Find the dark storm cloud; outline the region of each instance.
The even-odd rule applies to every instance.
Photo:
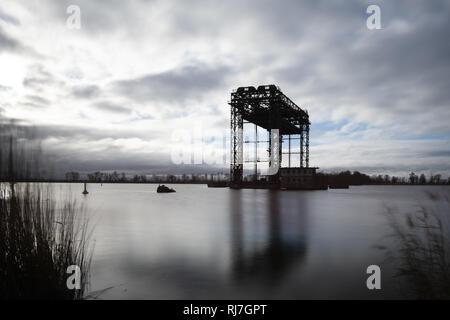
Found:
[[[384,30],[379,36],[367,40],[363,49],[341,51],[338,56],[341,74],[353,97],[361,97],[361,92],[372,93],[371,97],[376,102],[380,102],[378,106],[389,108],[405,99],[418,99],[411,102],[410,107],[418,107],[448,105],[450,101],[450,92],[442,89],[450,87],[450,58],[450,45],[448,39],[450,39],[450,21],[448,11],[446,18],[437,16],[431,21],[421,21],[411,22],[414,30],[406,34],[396,34],[388,29]],[[405,93],[412,88],[416,89],[417,96],[405,97]]]
[[[63,139],[67,139],[74,142],[79,141],[97,141],[103,139],[124,139],[128,138],[153,139],[159,139],[164,137],[164,133],[157,132],[152,130],[141,131],[132,129],[117,131],[119,130],[100,128],[94,128],[81,126],[57,125],[39,125],[37,126],[32,126],[35,130],[35,135],[36,139],[45,140],[50,138]],[[22,128],[26,128],[30,127],[30,123],[22,122],[24,125],[15,127]]]
[[[94,157],[84,158],[74,158],[65,153],[53,153],[53,157],[57,165],[58,171],[61,176],[66,172],[70,170],[75,170],[84,172],[103,171],[123,171],[127,173],[142,172],[149,174],[187,174],[210,173],[216,173],[221,170],[216,167],[207,165],[173,165],[169,156],[166,154],[155,152],[150,155],[133,155],[124,153],[120,150],[111,148],[103,157],[98,158]]]
[[[327,106],[335,112],[337,105],[347,104],[349,107],[363,105],[368,107],[351,110],[360,116],[368,113],[367,120],[371,122],[369,110],[379,113],[379,118],[399,123],[385,131],[394,135],[404,132],[411,136],[417,136],[442,132],[449,115],[450,97],[450,76],[450,7],[450,3],[442,1],[430,2],[396,2],[380,1],[383,29],[370,31],[365,28],[365,15],[359,19],[349,18],[345,15],[336,15],[330,10],[330,19],[321,19],[320,25],[313,21],[318,15],[312,15],[301,22],[302,26],[312,25],[331,31],[323,34],[312,29],[312,33],[320,40],[312,50],[300,53],[296,63],[274,70],[280,82],[285,83],[295,91],[300,101],[303,95],[315,96],[315,104]],[[414,130],[407,129],[408,123],[413,126],[419,123],[421,118],[430,125],[418,127]],[[344,7],[352,6],[358,8],[355,4],[347,1]],[[314,42],[314,36],[305,40]],[[444,132],[450,132],[449,126]]]
[[[118,131],[113,129],[101,129],[78,126],[32,125],[26,121],[0,118],[2,132],[13,133],[14,137],[29,143],[36,143],[42,146],[42,152],[48,160],[45,169],[51,168],[55,178],[64,177],[64,173],[71,170],[85,172],[101,170],[114,170],[130,172],[140,172],[169,174],[217,172],[217,168],[211,166],[185,165],[173,166],[170,155],[156,150],[150,153],[132,153],[124,151],[121,146],[110,144],[103,145],[100,152],[93,152],[85,147],[86,144],[103,139],[114,140],[130,139],[135,138],[147,140],[163,140],[167,138],[167,134],[159,131],[130,129]],[[48,144],[48,141],[57,141],[66,147],[63,149],[55,148]]]
[[[104,139],[111,141],[130,138],[149,139],[163,139],[162,133],[149,130],[144,131],[131,129],[119,131],[112,129],[101,129],[78,126],[34,125],[25,120],[2,117],[0,112],[0,140],[11,135],[23,145],[33,144],[38,146],[45,156],[46,161],[40,169],[47,170],[51,169],[55,177],[59,178],[63,177],[65,172],[69,170],[148,170],[161,167],[160,163],[170,163],[168,155],[155,152],[151,154],[132,154],[124,151],[121,147],[110,144],[105,145],[100,152],[96,153],[86,149],[85,144]],[[62,149],[55,148],[47,141],[57,141],[66,147]]]
[[[147,75],[134,79],[124,80],[118,81],[112,84],[112,90],[120,94],[138,102],[150,101],[167,102],[182,102],[191,99],[197,100],[206,93],[217,88],[223,84],[231,72],[231,68],[226,66],[210,66],[203,64],[194,64],[160,73]]]

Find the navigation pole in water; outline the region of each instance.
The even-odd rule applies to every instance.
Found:
[[[84,182],[84,191],[82,193],[83,195],[87,195],[89,192],[87,190],[87,182]]]

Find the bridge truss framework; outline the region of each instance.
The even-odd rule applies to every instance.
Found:
[[[258,126],[268,131],[269,137],[268,141],[269,145],[268,151],[269,155],[269,167],[274,158],[271,154],[272,146],[274,139],[274,132],[278,131],[278,160],[281,168],[282,159],[282,155],[286,154],[288,158],[288,167],[292,167],[309,168],[309,132],[310,124],[308,112],[300,108],[285,95],[274,85],[262,85],[257,88],[253,87],[241,87],[231,93],[231,100],[228,102],[231,107],[231,153],[230,186],[240,187],[243,183],[243,167],[244,161],[243,157],[244,143],[255,143],[255,156],[253,160],[245,162],[250,162],[254,163],[254,170],[255,183],[257,178],[258,162],[262,162],[258,159],[258,143],[263,142],[258,140]],[[244,141],[243,136],[244,123],[250,123],[255,125],[255,141]],[[279,169],[276,174],[268,176],[268,184],[279,184],[280,180]],[[299,147],[299,151],[292,151],[291,142],[295,139],[300,140]],[[291,161],[291,155],[299,153],[299,161],[298,166]],[[288,151],[284,153],[282,145],[284,140],[288,140]]]

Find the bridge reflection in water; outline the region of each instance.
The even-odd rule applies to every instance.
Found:
[[[385,261],[385,253],[372,247],[378,244],[387,230],[384,217],[380,215],[384,203],[397,204],[408,210],[412,192],[418,200],[424,192],[419,188],[390,188],[375,186],[325,192],[319,191],[282,191],[262,189],[219,189],[198,185],[178,185],[176,194],[164,195],[148,192],[148,185],[92,185],[89,190],[95,197],[81,197],[88,210],[102,216],[94,231],[95,251],[92,267],[92,291],[114,286],[101,297],[127,299],[235,299],[364,298],[397,297],[394,286],[387,281],[383,282],[383,289],[376,292],[366,289],[366,267],[375,263],[383,269],[383,278],[388,280],[393,271]]]
[[[101,204],[104,218],[95,230],[96,248],[92,271],[92,291],[114,286],[101,297],[127,299],[229,299],[294,298],[302,295],[310,285],[304,283],[307,246],[309,192],[284,191],[261,189],[213,189],[202,186],[178,186],[178,192],[165,197],[155,193],[150,203],[148,193],[140,186],[126,185],[116,189],[113,185],[101,187],[92,185],[92,193],[97,196],[84,198],[92,209]],[[126,201],[126,215],[124,209],[124,197],[134,201]]]
[[[298,272],[301,265],[305,258],[307,249],[306,241],[307,219],[307,208],[306,197],[300,200],[293,197],[283,197],[284,204],[280,206],[280,196],[282,192],[275,190],[268,190],[252,197],[243,197],[243,190],[233,190],[229,193],[230,199],[231,260],[232,262],[231,273],[233,281],[242,286],[256,285],[265,289],[274,289],[283,283],[291,272]]]

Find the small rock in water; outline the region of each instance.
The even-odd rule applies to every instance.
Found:
[[[157,193],[167,193],[176,192],[175,190],[164,185],[159,185],[157,189]]]

